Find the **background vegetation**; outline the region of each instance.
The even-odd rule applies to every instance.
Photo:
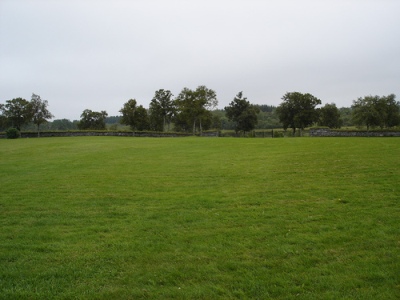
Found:
[[[399,225],[400,164],[398,153],[400,139],[391,138],[233,139],[194,138],[167,139],[100,137],[68,138],[0,140],[0,240],[0,299],[71,299],[76,298],[113,299],[214,299],[218,298],[267,299],[399,299],[400,293]]]
[[[108,116],[106,111],[97,112],[86,108],[82,113],[80,120],[57,119],[52,122],[48,122],[53,116],[47,109],[48,104],[47,100],[41,100],[40,96],[33,94],[30,102],[21,98],[7,100],[5,105],[0,103],[0,131],[12,127],[18,130],[37,130],[39,136],[40,129],[45,130],[106,130],[167,131],[200,133],[204,130],[234,130],[236,134],[250,132],[255,129],[269,129],[280,128],[292,130],[292,135],[296,135],[296,129],[302,130],[310,126],[322,126],[332,128],[350,127],[355,125],[359,128],[381,128],[392,129],[400,126],[400,103],[394,99],[397,97],[393,94],[386,96],[367,96],[353,101],[353,105],[349,108],[337,108],[334,103],[328,103],[321,107],[316,107],[321,104],[321,100],[310,94],[304,94],[297,92],[286,93],[282,98],[283,102],[277,107],[266,105],[252,105],[240,91],[223,110],[217,108],[218,102],[216,92],[204,86],[199,86],[194,91],[185,87],[175,99],[172,93],[168,90],[161,89],[156,92],[147,110],[134,99],[128,100],[120,110],[121,116]]]

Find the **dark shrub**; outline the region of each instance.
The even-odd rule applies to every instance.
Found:
[[[20,132],[15,128],[9,128],[6,132],[6,137],[9,139],[15,139],[20,137]]]
[[[276,138],[280,137],[284,137],[284,133],[281,131],[274,130],[273,133],[273,137]]]

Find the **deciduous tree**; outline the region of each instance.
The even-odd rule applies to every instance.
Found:
[[[168,126],[168,131],[175,109],[174,101],[172,100],[173,94],[168,90],[161,89],[156,91],[154,96],[150,104],[149,109],[151,124],[152,129],[158,131],[165,131],[167,124]]]
[[[175,101],[179,116],[177,116],[177,123],[182,123],[184,120],[188,125],[192,123],[193,133],[195,135],[197,126],[198,126],[200,133],[202,132],[202,121],[208,116],[211,109],[215,108],[218,103],[215,91],[204,86],[199,86],[195,91],[191,90],[185,87],[178,96]]]
[[[353,101],[352,110],[352,115],[354,124],[360,126],[366,126],[368,131],[372,127],[378,126],[382,128],[396,126],[400,124],[400,106],[399,102],[395,101],[395,96],[396,95],[392,94],[387,96],[369,96],[361,97]]]
[[[1,107],[4,116],[9,124],[20,131],[22,126],[29,123],[32,119],[32,108],[30,102],[22,98],[14,98],[14,99],[5,101],[7,103]]]
[[[140,131],[150,130],[149,129],[149,117],[146,109],[141,105],[137,107],[134,113],[135,125],[136,129]]]
[[[132,130],[136,130],[136,125],[135,112],[137,108],[137,101],[134,99],[130,99],[125,103],[123,107],[119,112],[121,112],[122,116],[119,123],[130,126]]]
[[[379,112],[381,116],[381,125],[380,123],[381,128],[389,128],[394,127],[400,125],[400,102],[396,101],[396,97],[393,93],[389,95],[380,97],[379,101],[380,105],[380,109],[378,109]]]
[[[353,101],[352,110],[352,115],[353,123],[358,126],[366,126],[368,131],[372,127],[379,126],[379,114],[375,105],[373,104],[378,100],[378,96],[372,97],[374,96],[367,96],[361,99],[361,97]]]
[[[342,126],[353,126],[352,113],[352,108],[350,107],[341,107],[340,109],[339,107],[340,118],[342,122]]]
[[[81,115],[81,119],[78,124],[78,128],[81,130],[102,130],[106,129],[105,119],[108,115],[106,111],[97,112],[87,109],[86,108]]]
[[[32,112],[32,119],[33,123],[37,126],[38,137],[40,135],[39,128],[41,124],[46,123],[48,119],[50,119],[54,117],[47,108],[48,106],[48,101],[46,100],[42,100],[40,96],[35,94],[32,94],[31,103],[30,101]]]
[[[295,133],[297,128],[303,129],[308,126],[312,125],[314,122],[318,121],[318,112],[316,109],[317,105],[321,104],[321,100],[312,95],[308,93],[304,94],[297,92],[287,92],[282,98],[283,102],[278,106],[276,111],[278,115],[279,119],[282,124],[284,129],[291,128],[293,131],[293,136]]]
[[[342,122],[340,112],[339,110],[334,103],[330,103],[332,104],[325,104],[320,110],[320,115],[319,122],[318,122],[320,126],[326,126],[330,128],[339,128],[342,126]]]

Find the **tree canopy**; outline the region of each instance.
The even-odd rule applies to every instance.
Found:
[[[400,125],[400,104],[395,99],[395,94],[391,94],[387,96],[369,96],[361,97],[353,101],[352,109],[353,114],[352,114],[354,123],[359,126],[365,125],[368,131],[370,127],[375,127],[388,128]]]
[[[105,119],[108,115],[106,111],[97,112],[89,109],[85,109],[81,115],[81,119],[78,124],[78,128],[81,130],[102,130],[106,129]]]
[[[318,112],[316,109],[317,105],[321,104],[321,100],[312,95],[308,93],[304,94],[297,92],[287,92],[282,98],[283,102],[277,107],[277,112],[279,119],[282,124],[284,129],[291,128],[293,131],[293,135],[296,131],[296,128],[303,129],[308,126],[312,125],[314,122],[318,121]]]
[[[184,88],[175,100],[176,110],[177,108],[177,114],[176,119],[178,126],[184,127],[188,127],[192,126],[194,135],[197,127],[201,133],[205,123],[212,122],[211,117],[210,110],[216,107],[218,103],[217,97],[215,91],[204,86],[199,86],[196,90],[192,90],[187,88]]]
[[[141,105],[137,107],[134,113],[135,125],[136,129],[140,131],[142,131],[149,130],[149,126],[150,126],[149,122],[149,118],[147,110]]]
[[[65,119],[56,119],[51,122],[51,130],[75,130],[77,129],[77,125],[76,121],[74,122],[69,121],[71,120]]]
[[[39,126],[44,123],[46,123],[48,119],[50,119],[54,117],[47,108],[48,106],[48,101],[46,100],[42,100],[40,96],[35,94],[32,94],[31,102],[32,114],[32,119],[33,123],[37,126],[38,137],[39,135]]]
[[[3,116],[6,118],[6,122],[12,126],[20,131],[22,126],[29,123],[32,119],[32,107],[30,102],[25,99],[21,98],[14,98],[14,99],[6,101],[6,104],[1,106],[3,112]]]
[[[164,131],[166,128],[167,123],[168,125],[168,129],[175,111],[175,107],[173,99],[172,100],[173,94],[168,90],[161,89],[156,91],[154,96],[151,101],[149,109],[150,115],[150,123],[151,123],[150,127],[154,130],[159,131]]]
[[[136,99],[131,99],[126,102],[121,110],[122,116],[119,123],[130,126],[132,130],[140,130],[138,131],[148,130],[150,127],[149,118],[147,110],[141,105],[137,107],[137,103]]]
[[[257,115],[259,111],[258,107],[253,105],[248,101],[246,97],[243,97],[243,93],[239,92],[230,104],[224,108],[227,116],[229,120],[233,121],[235,124],[235,132],[244,131],[244,132],[253,130],[257,122]]]
[[[120,122],[122,124],[130,126],[132,130],[135,130],[136,126],[135,112],[137,108],[137,103],[136,99],[131,99],[124,103],[123,108],[119,111],[122,115]]]
[[[330,103],[332,104],[326,104],[321,108],[320,109],[319,114],[320,112],[320,117],[318,123],[321,126],[326,126],[330,128],[340,128],[342,125],[341,115],[339,110],[334,103]]]
[[[118,123],[130,126],[132,130],[145,130],[160,131],[171,130],[197,133],[210,129],[223,129],[239,131],[249,131],[253,129],[291,128],[294,135],[297,129],[303,129],[316,123],[321,126],[326,126],[330,128],[337,128],[356,125],[361,127],[366,126],[368,130],[375,127],[386,128],[392,128],[400,125],[400,102],[396,101],[396,96],[392,94],[385,96],[365,96],[353,101],[352,107],[337,108],[335,103],[326,104],[320,108],[316,108],[322,101],[309,93],[289,92],[282,97],[282,102],[278,107],[264,104],[250,104],[240,91],[225,109],[217,109],[218,100],[215,91],[202,85],[193,90],[185,87],[174,100],[170,90],[159,89],[155,92],[148,109],[137,103],[136,99],[129,99],[119,111],[122,115],[109,117],[105,111],[95,112],[88,109],[84,110],[79,121],[70,121],[65,119],[48,122],[53,116],[48,109],[48,100],[42,100],[39,95],[33,94],[30,102],[22,98],[15,98],[0,104],[0,130],[5,130],[10,127],[20,130],[37,130],[39,136],[39,130],[56,130],[83,129],[102,130],[106,129],[106,124],[112,126],[113,130],[118,128]]]

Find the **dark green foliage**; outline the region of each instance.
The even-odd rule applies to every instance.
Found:
[[[294,136],[296,128],[303,129],[308,126],[312,125],[314,122],[318,121],[318,112],[316,109],[317,105],[321,104],[321,100],[312,95],[308,93],[304,94],[297,92],[287,92],[282,98],[283,102],[277,107],[277,112],[279,119],[282,124],[284,129],[291,128]]]
[[[146,109],[142,105],[138,106],[135,99],[130,99],[125,103],[123,107],[120,111],[122,114],[120,121],[121,124],[128,125],[133,130],[138,130],[140,131],[149,130],[150,126],[149,117]]]
[[[276,113],[276,107],[271,111],[260,111],[257,115],[257,123],[254,129],[264,129],[283,128]],[[217,109],[212,111],[213,117],[213,121],[215,117],[215,121],[213,123],[212,128],[218,128],[224,130],[235,130],[235,123],[226,116],[226,111],[221,109]],[[264,107],[264,105],[253,105],[257,108]],[[266,108],[271,106],[265,105]]]
[[[14,128],[9,128],[6,132],[6,137],[9,139],[15,139],[20,137],[20,133],[18,129]]]
[[[254,104],[254,106],[258,107],[261,113],[262,112],[273,112],[276,108],[275,106],[269,105],[264,105],[264,104],[262,105]]]
[[[225,130],[233,130],[235,125],[232,121],[227,118],[225,110],[219,109],[217,109],[212,111],[213,119],[213,124],[216,124],[212,126],[213,128]]]
[[[355,125],[361,126],[365,125],[368,131],[370,127],[390,128],[391,127],[398,126],[400,123],[400,103],[394,100],[396,95],[392,94],[387,96],[367,96],[363,98],[359,98],[353,101],[352,109],[353,113],[353,121]]]
[[[87,109],[86,108],[81,115],[81,119],[78,124],[78,129],[83,130],[104,130],[106,129],[105,118],[107,117],[107,113],[105,111],[97,112]]]
[[[217,106],[218,102],[215,91],[204,86],[200,86],[195,90],[191,90],[187,88],[184,88],[175,100],[175,105],[177,110],[175,122],[175,129],[188,131],[191,126],[194,134],[195,134],[197,129],[201,132],[203,128],[206,129],[207,123],[212,119],[209,111]]]
[[[121,116],[107,116],[105,120],[106,124],[115,124],[120,123]]]
[[[384,127],[388,127],[389,128],[393,127],[398,126],[400,125],[400,102],[395,100],[396,95],[392,94],[385,97],[381,97],[380,101],[383,107],[382,110],[383,122],[382,122]]]
[[[164,131],[167,125],[169,131],[170,124],[175,111],[175,105],[172,99],[173,95],[170,90],[159,89],[161,90],[156,91],[154,97],[151,102],[149,107],[150,121],[150,129],[157,131]]]
[[[282,126],[279,120],[278,116],[276,112],[276,108],[275,108],[270,112],[260,111],[258,114],[257,118],[258,120],[257,124],[255,128],[258,129],[267,129],[282,128]]]
[[[211,129],[216,129],[220,130],[222,127],[222,118],[218,115],[217,115],[212,112],[210,112],[211,114]]]
[[[146,109],[141,105],[138,107],[137,107],[134,113],[134,117],[136,125],[136,129],[140,131],[150,130],[149,129],[150,125],[149,121],[149,117]]]
[[[374,127],[379,125],[379,115],[377,109],[373,103],[378,99],[372,96],[368,96],[363,98],[359,98],[353,101],[352,110],[353,108],[353,121],[355,125],[361,126],[365,125],[368,131],[370,127]]]
[[[4,104],[1,104],[0,102],[0,131],[2,131],[6,128],[7,128],[8,119],[7,118],[4,114]]]
[[[7,119],[7,123],[13,127],[17,128],[20,132],[22,126],[29,123],[32,119],[32,115],[33,116],[31,103],[26,100],[22,98],[14,98],[14,99],[6,101],[6,104],[1,106],[2,114]]]
[[[209,130],[212,126],[214,121],[218,123],[218,119],[214,119],[211,111],[207,110],[202,114],[201,118],[200,116],[200,121],[201,129],[204,130]]]
[[[273,132],[273,137],[276,138],[280,137],[284,137],[284,133],[282,131],[278,131],[276,130],[274,131]]]
[[[136,130],[136,125],[135,112],[137,108],[137,101],[134,99],[130,99],[125,103],[123,107],[120,111],[122,114],[122,116],[119,123],[130,126],[132,130]]]
[[[32,112],[32,121],[37,127],[38,137],[39,135],[39,128],[41,124],[49,122],[47,120],[52,118],[54,117],[47,108],[48,104],[48,100],[42,100],[40,96],[35,94],[32,94],[31,103],[30,101]]]
[[[340,117],[341,117],[339,110],[334,103],[330,104],[327,104],[319,110],[320,116],[318,124],[321,126],[326,126],[330,128],[340,128],[342,125],[342,121]]]
[[[234,99],[229,105],[230,106],[225,107],[226,114],[229,120],[233,121],[235,124],[235,132],[243,131],[246,132],[250,131],[254,129],[257,122],[257,115],[259,112],[259,108],[253,105],[248,101],[246,97],[243,97],[243,93],[239,92]]]
[[[341,107],[340,109],[339,107],[340,118],[342,121],[342,126],[353,126],[352,113],[352,108],[348,107]]]
[[[62,131],[69,130],[76,130],[77,128],[77,123],[75,122],[71,122],[70,120],[66,119],[58,119],[51,122],[51,130],[64,130]]]

